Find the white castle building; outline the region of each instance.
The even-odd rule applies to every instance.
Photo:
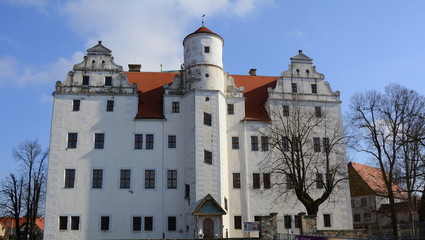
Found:
[[[269,111],[291,105],[294,94],[314,110],[321,109],[331,112],[336,125],[341,124],[341,116],[339,92],[332,91],[323,74],[317,73],[311,59],[301,52],[292,58],[288,69],[279,76],[256,76],[254,68],[249,75],[230,75],[224,71],[222,59],[223,38],[204,26],[183,39],[184,53],[184,63],[180,71],[168,72],[140,72],[140,65],[129,65],[128,72],[114,62],[110,50],[100,43],[87,50],[87,55],[81,63],[75,65],[63,82],[57,81],[55,89],[49,160],[46,208],[45,239],[111,239],[233,237],[248,236],[243,230],[243,222],[251,222],[274,211],[286,220],[280,231],[298,233],[300,220],[296,214],[307,211],[292,193],[278,199],[277,177],[264,170],[261,164],[267,158],[270,148],[267,136],[263,136],[258,132],[273,120]],[[352,217],[348,183],[343,181],[341,190],[320,206],[317,219],[318,229],[352,229]],[[345,149],[342,157],[334,160],[342,163],[342,170],[346,171]]]

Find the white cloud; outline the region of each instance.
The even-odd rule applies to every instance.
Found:
[[[17,69],[18,65],[17,61],[14,57],[10,56],[2,56],[4,57],[0,57],[0,86],[5,84],[5,82],[12,81],[14,80],[14,78],[17,74]]]
[[[104,45],[112,50],[116,61],[126,69],[127,63],[141,63],[143,71],[158,71],[161,63],[165,70],[178,69],[183,60],[182,40],[185,36],[198,28],[201,24],[201,16],[206,13],[206,27],[216,17],[232,18],[237,17],[244,17],[255,10],[257,5],[264,4],[264,1],[256,0],[167,0],[145,1],[108,1],[106,5],[103,0],[79,0],[67,2],[63,7],[62,11],[69,18],[69,23],[73,30],[83,38],[87,39],[86,47],[88,48],[96,44],[98,40],[102,40]]]

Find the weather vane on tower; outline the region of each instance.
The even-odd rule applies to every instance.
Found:
[[[202,27],[204,27],[204,20],[205,14],[203,14],[202,19]]]

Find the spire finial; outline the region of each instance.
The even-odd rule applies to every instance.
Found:
[[[205,14],[203,14],[202,19],[202,27],[204,27],[204,20]]]

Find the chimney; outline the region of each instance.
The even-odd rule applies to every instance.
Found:
[[[129,72],[140,72],[141,68],[141,64],[128,64],[129,70]]]
[[[258,69],[253,69],[253,68],[249,70],[249,74],[252,76],[256,76],[256,70]]]

